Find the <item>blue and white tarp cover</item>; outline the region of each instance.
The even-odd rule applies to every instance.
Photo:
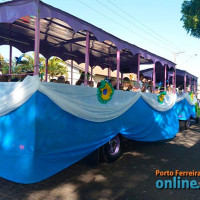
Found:
[[[166,95],[162,105],[157,101],[158,95],[148,93],[116,91],[110,101],[106,104],[102,104],[98,101],[96,88],[80,86],[73,86],[65,84],[49,83],[40,82],[38,76],[30,77],[29,75],[23,82],[15,83],[0,83],[0,176],[9,180],[21,183],[32,183],[40,181],[66,168],[89,154],[107,142],[115,136],[120,133],[128,138],[139,141],[155,141],[173,138],[178,131],[179,127],[178,117],[182,112],[186,113],[184,120],[195,114],[193,109],[195,100],[191,101],[188,93],[178,97],[176,94]]]

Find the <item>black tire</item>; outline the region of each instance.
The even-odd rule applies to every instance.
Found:
[[[185,120],[179,120],[179,131],[184,131],[185,129]]]
[[[113,162],[118,159],[121,155],[122,150],[121,149],[121,140],[119,135],[117,135],[108,142],[103,146],[103,156],[105,161],[108,162]]]
[[[191,124],[190,119],[189,119],[185,121],[185,130],[188,130],[189,129]]]
[[[200,124],[200,117],[197,117],[195,120],[196,124]]]

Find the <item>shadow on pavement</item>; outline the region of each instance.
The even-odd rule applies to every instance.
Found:
[[[7,200],[11,199],[16,200],[97,200],[132,200],[136,199],[147,200],[155,200],[160,199],[165,200],[173,200],[182,199],[187,200],[200,199],[198,190],[191,190],[166,189],[161,190],[156,188],[155,184],[158,179],[167,179],[165,177],[156,177],[155,170],[168,170],[173,171],[177,169],[183,171],[200,170],[200,163],[199,159],[200,155],[200,126],[193,125],[190,130],[178,134],[173,140],[162,142],[157,142],[147,143],[128,140],[123,144],[124,152],[123,156],[115,162],[110,164],[106,163],[100,164],[98,168],[87,163],[87,160],[85,159],[77,163],[57,174],[39,183],[27,185],[19,184],[8,181],[4,179],[0,179],[0,200]],[[197,177],[192,177],[192,179],[196,180],[200,179]]]

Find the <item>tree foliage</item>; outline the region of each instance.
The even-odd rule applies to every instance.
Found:
[[[22,54],[21,56],[23,57],[22,61],[18,63],[16,59],[15,58],[12,62],[12,73],[22,74],[27,73],[33,72],[34,70],[34,53],[33,55],[27,54]],[[48,61],[48,75],[51,77],[64,75],[66,78],[68,77],[67,66],[65,62],[61,59],[57,57],[51,57]],[[0,63],[1,61],[0,72],[1,70],[3,74],[8,74],[9,70],[9,62],[4,59],[3,56],[0,55]],[[44,57],[40,57],[39,60],[39,71],[42,77],[45,73],[45,66],[46,64],[45,59]]]
[[[0,53],[0,70],[2,74],[7,74],[9,71],[9,64]]]
[[[188,34],[189,32],[191,36],[198,38],[200,38],[200,0],[184,0],[183,5],[182,3],[182,8],[181,12],[182,14],[181,21],[183,21],[183,26],[187,32]]]
[[[63,75],[67,78],[68,77],[67,66],[65,62],[61,59],[57,57],[51,57],[48,61],[48,73],[50,77],[59,76]],[[42,72],[40,73],[45,73],[45,69],[44,69],[40,71]],[[45,63],[44,61],[40,63]],[[45,67],[45,64],[44,65]]]

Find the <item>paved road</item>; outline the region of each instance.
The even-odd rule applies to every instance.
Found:
[[[177,137],[170,141],[149,143],[144,143],[131,141],[127,141],[124,145],[124,154],[119,160],[111,164],[105,163],[101,164],[98,168],[89,164],[85,161],[81,161],[74,165],[46,180],[36,184],[25,185],[13,183],[4,179],[0,179],[0,200],[132,200],[136,199],[143,200],[183,200],[196,200],[200,199],[200,191],[190,189],[188,190],[156,189],[155,184],[158,179],[155,175],[155,170],[170,170],[174,171],[175,169],[184,170],[200,170],[200,126],[193,125],[190,130],[177,134]],[[198,176],[192,179],[198,180]]]

